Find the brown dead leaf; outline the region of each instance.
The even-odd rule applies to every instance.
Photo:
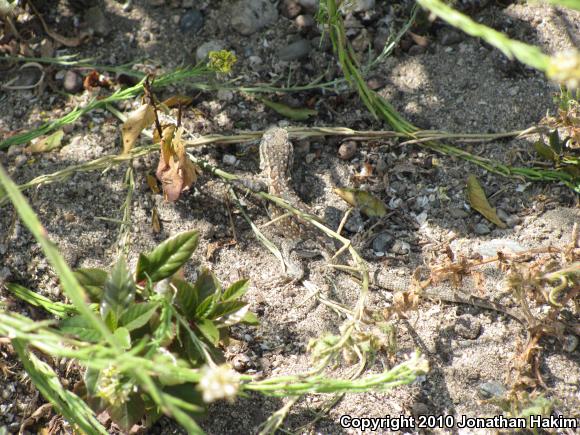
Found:
[[[94,70],[84,77],[83,84],[84,89],[88,90],[92,90],[96,88],[103,87],[110,87],[111,83],[108,78],[102,75],[98,71]]]
[[[153,233],[158,234],[161,230],[161,222],[159,216],[158,211],[156,207],[155,206],[152,210],[151,224]]]
[[[123,147],[123,153],[126,154],[131,150],[142,130],[150,126],[155,121],[155,114],[153,106],[149,104],[145,104],[140,107],[129,114],[122,127]]]
[[[471,206],[488,220],[501,228],[506,228],[507,226],[497,215],[495,209],[491,207],[487,199],[485,192],[474,175],[469,175],[467,182],[467,194],[468,200]]]
[[[147,184],[151,191],[155,194],[159,194],[160,190],[156,178],[150,174],[146,174],[146,180]]]
[[[194,98],[184,95],[175,95],[173,96],[168,98],[161,103],[163,105],[169,108],[180,106],[186,106],[192,103],[193,99]]]
[[[160,159],[156,173],[157,179],[161,181],[165,199],[172,202],[177,200],[182,192],[188,190],[195,181],[200,170],[188,157],[185,151],[184,143],[182,138],[183,128],[181,127],[176,130],[175,135],[171,135],[172,141],[165,147],[162,143]]]

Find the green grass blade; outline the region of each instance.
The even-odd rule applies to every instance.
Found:
[[[34,306],[43,308],[48,312],[60,318],[62,318],[78,312],[76,308],[72,305],[59,302],[55,302],[23,286],[13,283],[7,283],[6,286],[10,292],[20,299]]]
[[[438,0],[417,0],[418,4],[433,13],[453,26],[472,36],[480,38],[501,51],[510,59],[515,58],[523,63],[541,71],[547,71],[550,64],[550,57],[546,55],[537,47],[518,41],[511,39],[504,34],[474,21],[467,16]]]
[[[27,350],[24,342],[19,339],[13,339],[12,344],[30,378],[41,393],[55,408],[59,412],[71,423],[77,424],[83,432],[89,434],[100,434],[107,435],[107,430],[100,424],[87,404],[75,394],[65,389],[61,384],[56,374],[49,366]]]
[[[116,341],[104,323],[96,315],[85,301],[85,293],[53,242],[49,239],[47,231],[42,225],[38,218],[16,185],[10,178],[0,163],[0,184],[12,202],[18,214],[23,222],[33,235],[42,248],[48,260],[54,268],[60,279],[63,290],[81,315],[86,317],[109,343],[115,348],[117,348]]]

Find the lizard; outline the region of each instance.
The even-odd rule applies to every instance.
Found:
[[[264,132],[259,145],[260,168],[261,172],[259,178],[263,184],[259,187],[255,187],[257,183],[241,183],[252,190],[260,190],[267,191],[271,195],[281,198],[295,208],[312,215],[310,209],[297,195],[291,185],[294,156],[294,151],[292,143],[289,139],[287,130],[279,127],[271,127]],[[282,233],[284,237],[280,247],[286,270],[285,273],[288,278],[294,280],[299,280],[304,277],[305,271],[296,248],[302,240],[316,240],[321,241],[321,236],[312,228],[294,216],[281,217],[286,212],[281,207],[273,206],[268,208],[273,219],[277,219],[276,224],[279,233]],[[329,259],[328,248],[317,246],[316,249]],[[321,242],[322,246],[328,243]]]

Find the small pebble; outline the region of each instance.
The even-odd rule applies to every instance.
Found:
[[[478,392],[482,399],[489,399],[493,397],[499,398],[503,397],[506,392],[506,388],[498,382],[494,381],[488,381],[478,386]]]
[[[296,25],[300,30],[305,31],[313,27],[315,23],[314,18],[310,15],[298,15],[295,20]]]
[[[375,254],[380,253],[384,253],[389,251],[393,244],[393,238],[390,234],[383,232],[375,237],[372,243],[372,248]]]
[[[338,150],[338,155],[340,159],[345,160],[349,160],[353,158],[356,153],[357,149],[357,143],[354,141],[344,141],[340,146]]]
[[[405,255],[409,253],[411,249],[410,244],[407,242],[401,240],[397,240],[394,244],[391,250],[393,253],[401,255]]]
[[[319,0],[297,0],[305,11],[311,14],[315,14],[318,10],[319,6]]]
[[[112,29],[110,24],[110,20],[106,17],[101,6],[93,6],[85,11],[84,15],[84,19],[88,27],[93,30],[94,33],[99,36],[106,36],[110,33]]]
[[[283,0],[280,6],[280,10],[281,14],[287,18],[292,19],[296,17],[300,14],[302,8],[300,4],[297,0]]]
[[[481,322],[475,317],[471,315],[467,314],[461,316],[456,320],[454,329],[457,334],[463,338],[473,340],[479,337],[481,333]]]
[[[251,368],[252,368],[253,365],[251,360],[247,355],[243,354],[239,354],[234,357],[232,361],[232,365],[234,369],[235,370],[239,372],[244,372]]]
[[[287,61],[291,61],[300,59],[305,57],[309,54],[311,50],[311,46],[308,40],[300,39],[286,46],[279,50],[278,57],[282,60]]]
[[[25,165],[27,161],[27,157],[24,155],[19,155],[15,158],[14,165],[17,168],[19,168]]]
[[[218,40],[211,40],[202,44],[197,48],[196,53],[196,60],[198,63],[206,59],[211,51],[219,51],[225,49],[225,42]]]
[[[63,87],[66,92],[71,93],[76,93],[80,92],[83,88],[83,80],[81,76],[77,72],[68,70],[65,74],[63,81]]]
[[[204,24],[204,18],[201,12],[197,9],[193,9],[188,11],[182,15],[179,21],[179,27],[181,31],[185,33],[196,34],[203,28]]]
[[[275,22],[278,17],[278,12],[276,6],[268,0],[240,0],[235,3],[231,9],[231,27],[239,33],[246,36],[250,35],[267,26]]]
[[[367,81],[367,86],[372,90],[376,90],[382,89],[385,85],[383,78],[373,77],[368,80]]]
[[[448,46],[452,45],[457,44],[463,41],[463,35],[459,32],[452,29],[445,29],[439,33],[440,43],[444,46]]]
[[[474,230],[476,234],[481,235],[486,235],[490,233],[491,231],[489,227],[485,224],[484,223],[480,223],[476,225],[475,224]]]
[[[579,343],[579,340],[577,336],[573,335],[568,335],[564,337],[564,342],[563,347],[564,351],[570,353],[574,352],[577,348]]]
[[[224,164],[228,165],[233,166],[237,163],[237,159],[234,155],[228,154],[224,154],[222,160]]]
[[[316,158],[316,154],[314,153],[309,153],[305,155],[305,162],[308,164],[312,163]]]
[[[347,220],[345,224],[345,229],[350,232],[353,233],[357,233],[363,230],[364,226],[364,224],[361,216],[359,211],[358,210],[354,210],[351,214]]]

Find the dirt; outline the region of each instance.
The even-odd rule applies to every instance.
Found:
[[[463,160],[439,155],[419,146],[401,146],[395,141],[360,141],[353,159],[343,160],[337,157],[341,139],[297,141],[293,183],[297,193],[334,229],[348,207],[333,191],[334,187],[353,187],[353,178],[369,162],[375,170],[360,186],[378,196],[393,212],[373,230],[373,235],[357,246],[374,273],[386,273],[405,281],[415,268],[442,257],[448,244],[457,256],[489,251],[491,241],[528,249],[569,244],[574,223],[580,222],[577,194],[557,183],[533,183],[489,173]],[[157,155],[136,159],[136,189],[131,206],[130,263],[134,265],[138,253],[181,231],[195,229],[201,233],[201,244],[185,272],[191,278],[200,264],[211,268],[225,284],[247,276],[252,284],[246,297],[261,323],[257,328],[236,328],[233,336],[244,345],[233,351],[249,359],[248,372],[266,376],[303,373],[312,367],[306,349],[309,340],[325,332],[338,334],[342,319],[325,305],[307,297],[310,292],[303,283],[281,284],[279,263],[259,242],[229,199],[223,183],[206,174],[174,204],[150,192],[144,176],[155,171]],[[507,387],[511,365],[527,335],[524,327],[508,315],[463,304],[438,303],[422,300],[418,309],[394,321],[398,346],[395,355],[379,354],[370,369],[373,374],[404,360],[409,353],[419,348],[430,360],[431,371],[417,383],[388,392],[348,395],[313,426],[299,433],[357,433],[339,426],[340,415],[367,417],[424,414],[478,417],[500,415],[502,411],[479,394],[486,381]],[[449,29],[438,21],[423,32],[429,42],[425,48],[405,39],[390,58],[375,67],[369,75],[383,95],[407,119],[421,128],[455,132],[486,133],[526,129],[555,108],[553,97],[558,88],[539,73],[508,61],[490,46],[463,34],[455,44],[441,44]],[[206,41],[219,40],[240,59],[231,76],[239,79],[238,84],[273,83],[279,85],[308,83],[324,72],[324,81],[342,77],[328,43],[314,46],[306,59],[281,62],[279,52],[298,39],[317,41],[321,34],[315,29],[300,31],[293,20],[283,17],[252,35],[241,37],[229,26],[229,1],[195,3],[204,16],[204,26],[198,34],[183,33],[177,23],[188,10],[178,1],[157,8],[139,0],[127,11],[118,2],[106,0],[105,13],[111,31],[105,36],[95,36],[75,49],[62,48],[57,53],[99,58],[98,64],[117,65],[140,59],[141,67],[161,72],[195,63],[195,50]],[[28,199],[71,267],[107,267],[116,259],[119,225],[104,218],[122,219],[120,209],[127,193],[123,181],[125,167],[113,167],[105,172],[77,173],[67,180],[27,191]],[[278,96],[283,102],[304,107],[311,99],[320,115],[303,124],[284,120],[250,94],[227,91],[193,93],[183,84],[162,91],[160,98],[184,91],[194,97],[196,111],[184,112],[184,125],[192,135],[232,134],[240,130],[262,130],[273,124],[342,126],[363,130],[388,128],[368,113],[354,92],[305,91]],[[120,152],[120,122],[110,112],[96,110],[67,127],[62,149],[26,159],[18,146],[0,152],[0,161],[18,183],[105,155]],[[539,5],[510,4],[506,7],[492,4],[472,14],[480,21],[552,53],[579,45],[580,13]],[[62,298],[56,276],[27,230],[15,219],[13,207],[3,204],[0,208],[0,278],[20,283],[54,299]],[[61,66],[46,67],[47,86],[31,91],[4,91],[0,98],[0,132],[29,131],[44,121],[58,118],[88,99],[88,90],[69,97],[61,93],[63,84],[54,78]],[[541,374],[549,389],[544,392],[563,416],[580,416],[580,350],[565,351],[562,341],[552,339],[542,342]],[[232,403],[214,403],[202,425],[208,434],[251,433],[286,401],[253,395]],[[2,358],[9,362],[11,373],[1,378],[0,427],[17,434],[21,421],[44,403],[6,346],[0,347]],[[245,176],[259,171],[255,147],[240,146],[209,146],[193,150],[194,154],[230,172]],[[352,308],[360,288],[344,275],[325,272],[323,259],[309,259],[307,280],[332,299]],[[472,153],[519,166],[535,159],[532,146],[537,137],[460,145]],[[492,203],[508,221],[508,229],[499,229],[468,207],[465,191],[467,174],[476,174]],[[483,289],[468,279],[460,291],[496,300],[501,297],[505,275],[492,266],[485,269]],[[79,16],[62,3],[43,14],[48,25],[63,34],[74,35]],[[291,410],[286,428],[294,431],[310,421],[324,396],[307,397]],[[368,306],[379,310],[391,306],[397,285],[390,289],[372,286]],[[43,314],[15,300],[0,286],[0,300],[14,310],[39,320]],[[350,238],[369,229],[377,221],[355,214],[346,228]],[[264,206],[247,199],[250,215],[259,225],[268,222]],[[205,255],[210,243],[237,240],[236,245],[220,248],[210,260]],[[150,433],[176,433],[177,427],[165,418]],[[372,16],[367,25],[370,43],[379,33],[380,21]],[[158,234],[152,230],[151,215],[156,207],[163,226]],[[380,234],[386,241],[384,254],[373,251],[373,239]],[[29,24],[37,31],[36,43],[45,38],[34,18]],[[118,105],[123,112],[139,104],[138,99]],[[233,167],[223,164],[225,154],[237,156]],[[376,6],[377,17],[389,16],[387,7]],[[1,83],[17,72],[2,72]],[[345,376],[346,366],[333,373]],[[366,61],[366,49],[359,52]]]

